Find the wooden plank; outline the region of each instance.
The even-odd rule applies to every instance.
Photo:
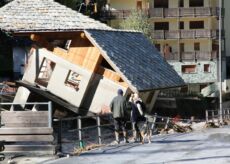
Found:
[[[4,127],[48,127],[48,123],[3,123],[4,125]]]
[[[48,118],[48,111],[5,111],[1,112],[2,117],[10,116],[14,115],[12,116],[28,116],[30,117],[37,116],[35,117],[40,116],[47,116]]]
[[[23,152],[27,153],[26,154],[30,153],[47,154],[51,155],[55,154],[56,150],[56,146],[52,145],[5,145],[5,148],[4,153],[13,153],[20,152],[20,154]]]
[[[16,123],[22,124],[20,123],[27,124],[48,124],[48,112],[46,111],[41,111],[37,112],[33,111],[5,111],[1,113],[1,123],[6,125],[9,124],[18,124]]]
[[[45,128],[41,127],[43,128],[36,127],[30,128],[31,127],[25,128],[21,128],[21,127],[19,128],[0,128],[0,135],[4,135],[9,134],[7,135],[13,134],[17,135],[22,134],[52,134],[53,132],[53,128],[43,127]]]
[[[4,140],[6,142],[25,142],[29,141],[38,142],[42,141],[45,142],[52,142],[54,139],[55,138],[51,135],[0,135],[0,140]]]

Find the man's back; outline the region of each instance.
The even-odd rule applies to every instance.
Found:
[[[126,100],[123,96],[119,95],[115,97],[114,98],[111,103],[110,106],[111,110],[113,113],[113,117],[116,118],[124,118],[124,114],[126,107]]]

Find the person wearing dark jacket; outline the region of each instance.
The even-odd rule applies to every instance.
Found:
[[[115,130],[115,135],[116,143],[118,144],[120,143],[119,136],[119,130],[122,129],[124,137],[124,142],[127,143],[128,143],[126,128],[125,111],[126,113],[127,107],[127,102],[124,96],[123,97],[123,92],[120,88],[117,93],[119,94],[117,96],[113,98],[112,102],[110,104],[110,108],[113,114]]]

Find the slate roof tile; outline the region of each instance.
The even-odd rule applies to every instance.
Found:
[[[115,70],[121,74],[123,79],[130,85],[130,87],[136,91],[143,91],[155,89],[164,88],[175,87],[185,85],[184,81],[182,79],[176,72],[163,58],[159,53],[155,47],[145,38],[143,34],[138,32],[116,31],[87,30],[86,29],[86,34],[89,39],[93,43],[102,50],[104,58],[108,61]]]

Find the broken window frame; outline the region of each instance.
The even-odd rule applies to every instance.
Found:
[[[82,79],[82,75],[79,74],[71,70],[70,69],[65,80],[64,84],[69,87],[74,89],[75,91],[79,91],[80,88],[79,87],[80,84]]]
[[[57,63],[55,63],[49,59],[48,59],[44,57],[41,64],[39,68],[39,71],[36,77],[36,78],[35,82],[40,85],[46,87],[47,87],[49,81],[55,68],[56,64]]]

